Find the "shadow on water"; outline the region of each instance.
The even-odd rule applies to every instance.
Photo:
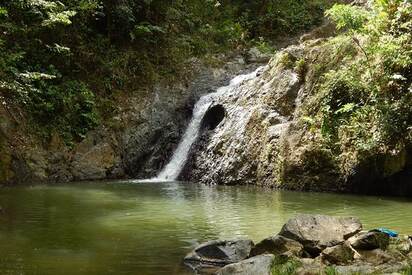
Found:
[[[4,210],[0,217],[0,273],[19,274],[23,273],[34,274],[183,274],[187,271],[181,266],[181,258],[197,244],[207,240],[221,238],[250,238],[257,241],[272,234],[276,234],[287,219],[299,213],[316,213],[345,216],[353,215],[360,217],[366,228],[385,226],[407,234],[412,226],[412,203],[407,200],[379,197],[276,191],[247,187],[208,186],[178,182],[157,182],[123,181],[117,182],[87,183],[58,186],[28,186],[9,188],[3,188],[0,194],[0,204]]]

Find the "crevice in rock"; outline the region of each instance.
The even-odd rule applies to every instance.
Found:
[[[207,129],[212,130],[216,128],[223,120],[225,117],[226,113],[225,109],[222,105],[218,104],[210,108],[206,113],[202,121],[201,130],[203,130]]]

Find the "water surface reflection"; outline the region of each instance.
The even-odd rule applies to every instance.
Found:
[[[299,213],[319,213],[344,216],[354,215],[361,218],[367,228],[386,226],[404,233],[412,233],[412,203],[407,200],[385,198],[297,192],[273,191],[248,187],[214,187],[177,182],[167,183],[110,182],[56,186],[44,186],[5,188],[0,189],[0,206],[4,209],[4,213],[0,214],[0,274],[183,274],[187,272],[181,264],[182,257],[195,245],[206,240],[220,238],[251,238],[256,241],[278,232],[287,219]]]

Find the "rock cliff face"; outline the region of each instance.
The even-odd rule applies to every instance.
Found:
[[[197,181],[208,184],[252,184],[298,190],[337,191],[352,191],[407,195],[411,193],[411,187],[404,182],[408,175],[410,159],[406,149],[400,153],[382,155],[378,153],[367,160],[356,154],[349,164],[343,160],[342,156],[325,147],[322,141],[321,129],[311,126],[311,118],[306,115],[317,112],[311,110],[322,92],[319,83],[325,73],[345,62],[345,52],[358,51],[355,45],[345,46],[336,51],[338,47],[329,39],[324,37],[313,39],[319,35],[328,37],[331,32],[318,30],[312,35],[306,35],[299,45],[291,46],[277,53],[266,66],[261,69],[259,76],[245,83],[235,90],[223,95],[218,103],[225,109],[225,117],[215,129],[205,129],[191,153],[191,157],[181,178],[186,180]],[[329,25],[324,26],[330,30]]]
[[[295,190],[342,191],[404,195],[412,195],[412,185],[408,183],[412,175],[412,145],[405,144],[398,148],[363,154],[359,151],[340,148],[338,152],[325,145],[321,124],[314,125],[314,118],[319,112],[322,96],[322,81],[326,73],[348,64],[354,59],[364,54],[351,39],[345,41],[334,38],[335,28],[331,22],[325,24],[302,36],[299,43],[279,51],[269,62],[260,68],[256,77],[221,95],[207,113],[202,124],[202,132],[194,145],[180,179],[209,184],[250,184]],[[247,65],[242,57],[234,57],[222,67],[214,68],[195,62],[187,79],[171,84],[166,81],[157,83],[155,87],[115,98],[117,110],[103,126],[88,134],[82,142],[69,149],[56,133],[47,144],[42,144],[28,132],[29,126],[22,110],[0,105],[0,177],[0,183],[65,182],[69,181],[132,177],[141,179],[155,176],[166,165],[184,132],[191,116],[193,106],[202,95],[214,92],[217,88],[228,84],[229,80],[236,75],[257,68],[256,62],[263,62],[268,58],[254,49],[249,52],[251,64]],[[364,5],[363,1],[354,1]]]
[[[219,103],[225,108],[226,116],[222,122],[213,130],[205,131],[193,151],[192,158],[188,165],[187,172],[182,178],[214,184],[248,184],[271,185],[287,187],[286,177],[290,174],[293,169],[297,170],[307,163],[303,162],[306,152],[313,152],[310,142],[305,142],[305,139],[311,139],[308,132],[298,126],[299,115],[304,102],[310,96],[316,81],[311,75],[316,64],[312,64],[308,69],[298,64],[306,58],[316,59],[319,54],[317,46],[318,40],[313,40],[297,46],[291,46],[280,52],[271,60],[267,66],[262,67],[258,77],[251,80],[232,92],[221,96]],[[324,170],[319,173],[318,177],[335,178],[333,171]]]
[[[47,182],[56,183],[61,182],[115,178],[144,178],[154,176],[167,161],[180,138],[191,115],[191,110],[194,104],[201,95],[209,93],[224,85],[235,75],[256,65],[247,64],[242,57],[230,58],[224,65],[217,67],[211,67],[197,61],[193,61],[191,73],[185,80],[176,81],[172,84],[165,80],[157,84],[152,88],[119,96],[115,99],[117,110],[110,119],[101,126],[88,134],[83,141],[71,147],[67,147],[56,132],[47,144],[43,144],[36,136],[31,134],[30,124],[23,110],[6,104],[0,105],[0,180],[0,184],[16,184]]]

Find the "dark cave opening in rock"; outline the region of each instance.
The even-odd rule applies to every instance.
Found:
[[[354,193],[381,196],[403,196],[412,197],[412,149],[408,146],[406,149],[404,154],[400,154],[396,156],[381,154],[376,155],[369,158],[353,169],[352,174],[348,179],[349,186],[348,190]]]
[[[212,107],[208,110],[203,118],[201,126],[202,130],[207,129],[212,130],[216,128],[222,121],[225,117],[226,113],[225,108],[221,105],[220,104]]]

